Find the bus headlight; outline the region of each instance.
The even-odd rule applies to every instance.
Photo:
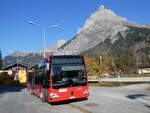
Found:
[[[82,93],[84,94],[88,94],[89,92],[90,91],[86,90]]]
[[[50,93],[50,96],[54,98],[58,98],[60,96],[54,93]]]

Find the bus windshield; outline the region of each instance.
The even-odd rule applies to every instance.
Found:
[[[60,64],[53,64],[52,67],[52,76],[53,88],[58,89],[56,88],[67,87],[76,86],[83,85],[81,86],[86,85],[86,78],[84,66],[83,64],[64,64],[66,65]]]

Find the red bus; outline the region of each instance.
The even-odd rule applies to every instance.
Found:
[[[33,67],[32,66],[32,71],[28,73],[27,86],[30,93],[35,95],[41,98],[41,101],[52,102],[54,102],[66,100],[81,98],[87,98],[89,95],[88,88],[89,90],[88,84],[86,67],[85,62],[85,60],[83,56],[67,55],[63,56],[48,56],[43,59],[40,63]]]

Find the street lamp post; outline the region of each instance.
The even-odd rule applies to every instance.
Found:
[[[46,43],[45,45],[46,41],[46,29],[49,28],[58,28],[59,26],[60,25],[56,25],[44,26],[39,24],[33,21],[29,21],[29,24],[35,25],[41,28],[43,32],[43,42],[44,50],[43,55],[45,58],[46,54]]]

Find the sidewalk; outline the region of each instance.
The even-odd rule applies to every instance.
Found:
[[[127,78],[104,78],[100,79],[100,81],[105,82],[150,82],[150,77],[129,77]]]

